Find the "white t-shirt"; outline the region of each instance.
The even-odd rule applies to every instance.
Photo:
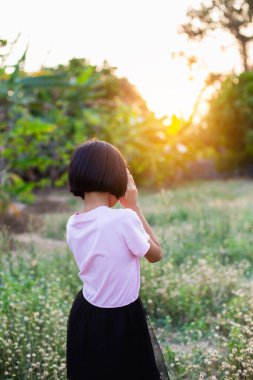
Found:
[[[90,211],[83,213],[76,213],[69,218],[66,227],[66,238],[68,245],[74,256],[79,269],[78,275],[83,282],[83,295],[91,304],[101,307],[118,307],[126,305],[136,300],[139,296],[140,280],[140,269],[139,258],[144,256],[150,248],[149,238],[151,237],[146,232],[141,221],[136,212],[128,208],[122,209],[115,209],[105,206],[100,206]]]

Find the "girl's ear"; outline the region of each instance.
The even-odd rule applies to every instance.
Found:
[[[118,201],[118,200],[114,195],[110,194],[109,197],[109,207],[113,207]]]

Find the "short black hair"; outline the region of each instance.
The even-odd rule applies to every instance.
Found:
[[[76,148],[71,157],[68,172],[68,177],[70,192],[76,196],[80,196],[83,200],[85,197],[84,193],[96,191],[99,192],[108,192],[113,195],[118,199],[125,194],[127,187],[127,162],[117,148],[111,144],[105,141],[92,138]]]

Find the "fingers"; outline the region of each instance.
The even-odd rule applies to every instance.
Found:
[[[134,185],[134,181],[133,177],[130,173],[128,169],[127,169],[128,183],[130,186],[133,185]]]
[[[127,175],[128,179],[127,188],[129,191],[134,190],[136,190],[137,189],[134,181],[133,177],[127,167]]]
[[[133,178],[133,177],[130,172],[128,168],[126,169],[127,171],[128,178],[134,179]]]

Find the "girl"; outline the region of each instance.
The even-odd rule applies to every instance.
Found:
[[[69,217],[66,227],[66,237],[69,248],[73,252],[79,271],[78,275],[84,284],[76,296],[68,316],[66,354],[67,378],[71,380],[152,380],[169,379],[164,358],[149,321],[147,313],[139,296],[140,280],[140,269],[139,258],[144,257],[152,264],[162,259],[162,252],[159,242],[143,215],[138,202],[138,192],[132,176],[127,168],[127,163],[117,148],[106,142],[94,138],[77,147],[71,158],[68,175],[70,190],[75,196],[80,196],[84,201],[84,209]],[[124,208],[112,209],[119,200]]]

